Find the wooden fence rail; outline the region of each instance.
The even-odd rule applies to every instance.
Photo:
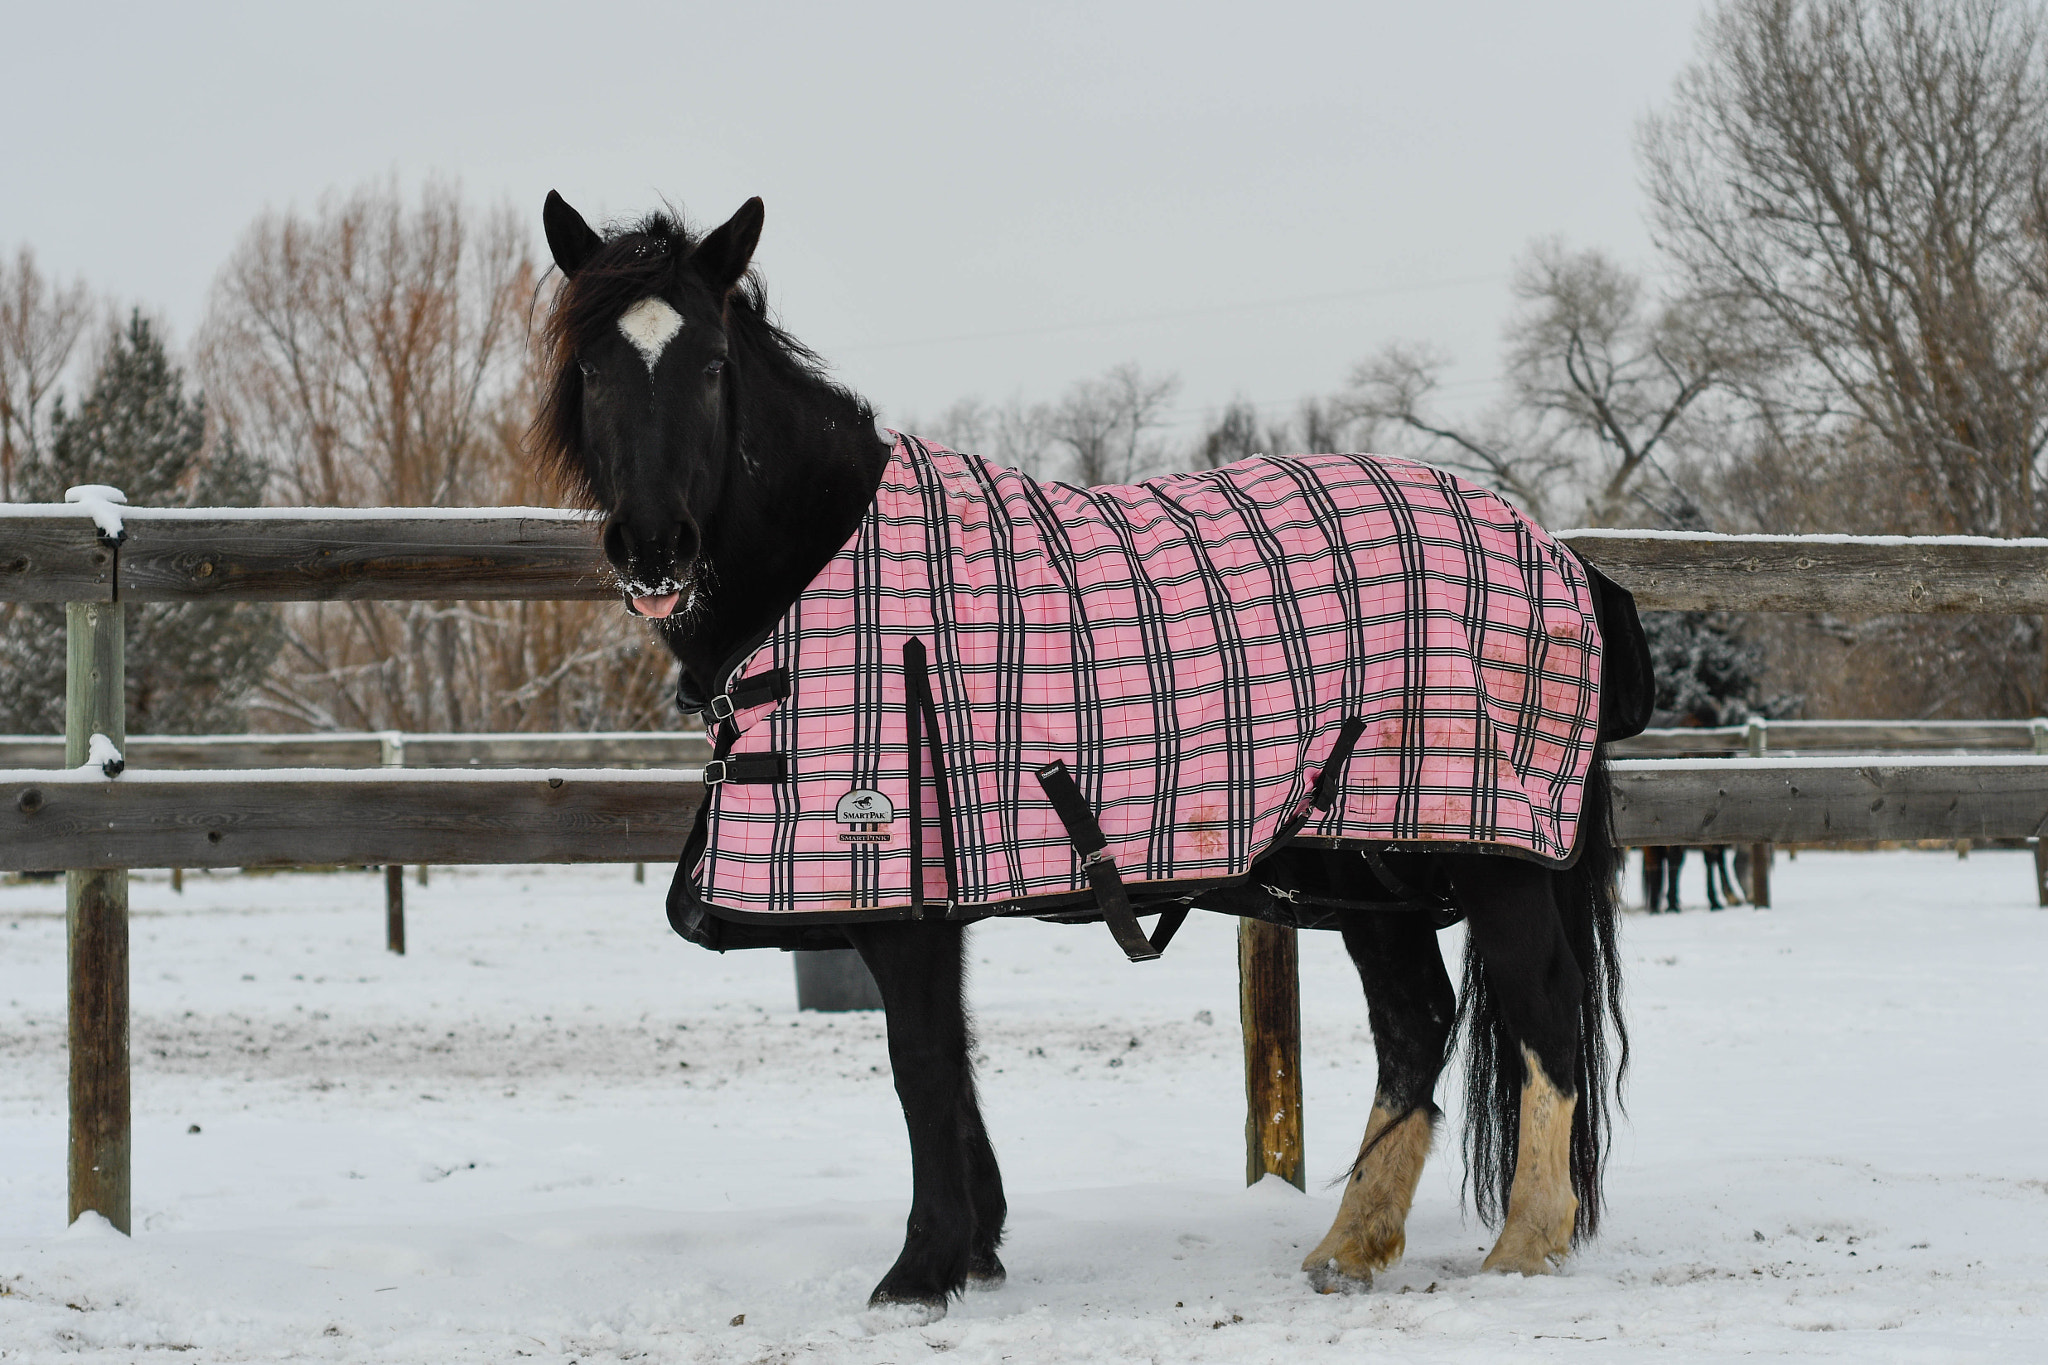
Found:
[[[0,507],[0,601],[604,600],[616,596],[613,576],[596,549],[593,521],[583,514],[552,509],[121,509],[125,540],[112,545],[79,506],[18,504]],[[2048,541],[1946,537],[1760,536],[1582,530],[1557,537],[1633,593],[1642,609],[1861,613],[2048,613]]]
[[[187,736],[135,735],[123,748],[129,767],[140,770],[181,770],[290,768],[346,769],[402,766],[408,769],[593,768],[668,768],[700,766],[710,758],[711,743],[700,729],[674,731],[463,734],[379,731],[307,734]],[[52,736],[0,735],[0,769],[61,767],[64,763],[65,739]],[[403,763],[390,763],[394,747]]]
[[[522,733],[421,733],[372,731],[266,735],[130,736],[124,749],[130,766],[140,769],[368,768],[384,764],[394,743],[408,769],[545,767],[666,768],[699,766],[710,758],[710,740],[700,729],[674,731]],[[2041,752],[2048,744],[2048,718],[2025,720],[1965,721],[1768,721],[1765,726],[1770,754]],[[1655,729],[1609,747],[1614,758],[1699,757],[1748,754],[1753,746],[1751,726]],[[0,734],[0,769],[60,767],[64,765],[65,737]]]
[[[44,869],[288,867],[313,865],[668,862],[680,851],[701,793],[696,770],[529,769],[480,772],[419,770],[126,772],[112,780],[87,771],[0,770],[0,871]],[[1614,763],[1616,833],[1623,844],[1687,845],[2031,838],[2048,829],[2048,757],[1865,756],[1764,759],[1626,760]]]
[[[345,777],[332,771],[238,777],[139,771],[120,778],[19,770],[0,774],[6,866],[69,865],[72,936],[72,1214],[95,1208],[128,1227],[125,867],[310,862],[481,861],[516,847],[519,859],[597,860],[665,856],[681,843],[675,821],[690,807],[689,774],[504,772],[457,781],[417,771]],[[119,704],[119,681],[80,682],[78,663],[109,657],[80,644],[79,604],[113,604],[110,645],[118,659],[121,604],[210,600],[602,600],[616,593],[587,516],[548,509],[166,510],[14,505],[0,508],[0,601],[73,603],[74,686],[69,765],[80,761],[93,716]],[[1642,609],[1879,614],[1906,612],[2048,613],[2048,542],[1943,538],[1710,536],[1581,531],[1559,537],[1633,593]],[[1632,842],[1737,842],[1788,837],[1788,821],[1819,839],[2036,836],[2048,819],[2033,793],[2048,787],[2041,765],[2023,758],[1974,761],[1681,760],[1617,764],[1616,822]],[[1288,968],[1293,936],[1260,936],[1253,927],[1241,940],[1249,1098],[1277,1108],[1248,1126],[1249,1172],[1302,1180],[1298,1042],[1291,1030],[1294,995],[1272,985]],[[1709,740],[1696,734],[1662,751],[1699,753]]]
[[[1770,754],[1852,753],[2007,752],[2033,753],[2042,751],[2044,737],[2048,737],[2048,719],[1969,721],[1941,722],[1872,720],[1832,721],[1769,721],[1761,723]],[[1699,757],[1749,754],[1754,746],[1754,726],[1654,729],[1608,746],[1614,758]],[[5,752],[5,740],[0,738],[0,754]]]

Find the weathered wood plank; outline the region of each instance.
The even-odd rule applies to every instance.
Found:
[[[1559,539],[1634,595],[1641,610],[1820,611],[1865,615],[1910,612],[2029,614],[2048,612],[2048,541],[1960,538],[1664,535],[1584,530],[1560,533]]]
[[[617,595],[596,544],[596,529],[589,521],[539,516],[347,518],[310,509],[290,516],[131,518],[119,559],[120,594],[125,601],[146,602],[220,599],[252,601],[425,600],[604,600]]]
[[[116,781],[80,780],[69,773],[0,771],[0,870],[70,867],[200,867],[513,862],[668,862],[679,852],[701,792],[693,772],[511,771],[489,775],[420,771],[301,777],[132,771]],[[1614,764],[1616,833],[1627,844],[1803,843],[2032,837],[2048,827],[2048,757],[1630,760]]]
[[[130,534],[118,557],[121,593],[130,600],[603,600],[614,594],[588,521],[528,512],[420,517],[298,509],[212,516],[133,509],[123,515]],[[1571,530],[1559,538],[1632,591],[1643,609],[1764,611],[2048,613],[2048,541],[1962,538],[1714,536]],[[115,556],[81,517],[0,517],[0,600],[106,600]]]
[[[0,869],[168,867],[199,868],[361,864],[481,864],[519,862],[670,862],[679,854],[703,791],[694,773],[552,773],[524,770],[486,777],[467,773],[385,772],[357,776],[299,777],[131,772],[114,781],[78,780],[68,773],[0,772]]]
[[[402,736],[405,766],[413,768],[477,768],[552,767],[665,768],[702,766],[712,749],[703,732],[695,730],[638,734],[435,734]],[[384,761],[381,735],[360,732],[310,735],[226,736],[132,736],[123,752],[134,770],[235,770],[265,768],[371,768]],[[61,768],[65,743],[60,737],[0,736],[0,768]]]
[[[700,766],[711,757],[711,745],[702,730],[629,734],[592,734],[408,735],[405,739],[405,762],[411,768],[479,768],[552,766],[652,768]]]
[[[80,515],[0,516],[0,601],[23,602],[112,601],[114,592],[116,554],[114,548],[101,540],[91,519]]]
[[[710,742],[700,730],[638,733],[428,734],[402,736],[406,766],[415,768],[588,767],[669,767],[702,765],[710,756]],[[376,766],[383,760],[379,734],[353,732],[309,735],[131,736],[126,752],[132,766],[141,769],[355,768]],[[1778,721],[1769,724],[1770,751],[1777,754],[1847,752],[2035,751],[2034,722]],[[1615,759],[1735,755],[1747,751],[1744,727],[1655,729],[1609,746]],[[58,737],[0,735],[0,768],[62,767],[63,741]]]
[[[2048,829],[2048,759],[2035,757],[1877,758],[1634,760],[1614,763],[1616,833],[1628,845],[1675,845],[2030,838]]]
[[[1306,1170],[1303,1137],[1303,1100],[1297,930],[1246,918],[1239,923],[1240,1007],[1245,1060],[1247,1184],[1255,1184],[1267,1174],[1276,1174],[1305,1191]]]
[[[1863,752],[1894,751],[1920,752],[1953,750],[2031,752],[2035,749],[2032,720],[1940,722],[1874,721],[1771,721],[1767,729],[1770,753]],[[1616,758],[1695,757],[1746,753],[1746,727],[1731,727],[1655,729],[1610,745],[1609,754]]]

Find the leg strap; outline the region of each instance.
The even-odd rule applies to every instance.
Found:
[[[1161,919],[1162,936],[1157,943],[1147,937],[1139,924],[1113,858],[1106,852],[1107,841],[1063,760],[1035,769],[1035,776],[1062,823],[1088,877],[1100,912],[1116,941],[1132,962],[1156,959],[1187,913],[1181,908],[1178,919]]]

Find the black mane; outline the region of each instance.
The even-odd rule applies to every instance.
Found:
[[[577,348],[613,326],[624,311],[643,298],[672,289],[689,269],[689,258],[702,241],[672,212],[654,211],[631,226],[609,232],[602,248],[560,287],[542,335],[548,387],[532,429],[534,449],[561,494],[589,504],[591,485],[581,444],[582,375],[577,363]],[[869,403],[829,378],[823,360],[770,319],[764,285],[751,267],[727,297],[723,323],[747,384],[740,407],[742,444],[766,426],[782,425],[769,412],[751,411],[746,396],[774,392],[785,405],[790,395],[817,400],[836,414],[851,404],[870,427],[875,416]]]

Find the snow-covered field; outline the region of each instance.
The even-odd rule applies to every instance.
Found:
[[[1459,1209],[1455,1145],[1430,1167],[1409,1226],[1409,1257],[1364,1297],[1317,1297],[1295,1265],[1331,1221],[1334,1192],[1242,1183],[1242,1097],[1232,924],[1198,916],[1161,963],[1128,966],[1102,929],[995,923],[973,932],[985,1102],[1012,1203],[1008,1285],[919,1328],[871,1319],[863,1298],[898,1250],[910,1176],[877,1015],[797,1015],[789,960],[778,954],[709,955],[668,935],[658,869],[639,887],[626,869],[436,869],[430,889],[408,885],[410,956],[382,951],[381,879],[367,875],[189,876],[182,897],[151,873],[134,886],[135,1226],[133,1241],[85,1223],[65,1231],[62,885],[0,886],[0,1361],[928,1361],[1273,1361],[1609,1359],[1654,1346],[1671,1362],[1751,1354],[1881,1360],[2048,1359],[2048,913],[2036,909],[2024,853],[1807,855],[1775,869],[1776,911],[1629,918],[1624,930],[1636,1064],[1610,1174],[1609,1231],[1557,1277],[1523,1282],[1478,1274],[1486,1234]],[[1358,987],[1333,934],[1303,944],[1309,1153],[1319,1180],[1341,1173],[1368,1112],[1374,1070]]]

